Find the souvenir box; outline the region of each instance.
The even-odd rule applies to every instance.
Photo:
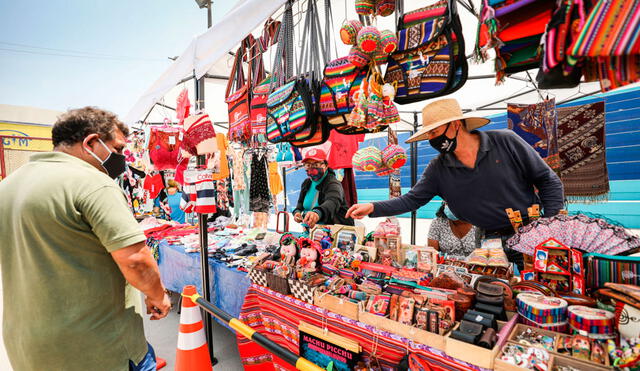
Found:
[[[497,321],[498,333],[498,340],[493,349],[488,349],[452,338],[448,334],[446,337],[446,351],[447,355],[483,368],[492,369],[494,364],[495,359],[504,344],[506,343],[508,335],[516,324],[517,320],[517,315],[507,322]],[[454,330],[459,326],[459,322],[454,329]]]
[[[534,257],[533,270],[537,276],[536,280],[542,282],[551,287],[558,292],[572,292],[576,294],[584,295],[584,270],[582,253],[577,250],[571,249],[553,238],[550,238],[536,247],[534,251]],[[522,275],[531,274],[531,271],[525,271]]]

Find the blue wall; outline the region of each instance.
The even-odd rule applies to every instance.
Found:
[[[580,99],[560,106],[568,107],[605,100],[606,118],[606,152],[610,181],[611,191],[609,195],[609,202],[592,204],[573,203],[568,206],[569,212],[586,212],[602,215],[629,228],[640,228],[640,88],[636,88],[595,95]],[[388,199],[388,177],[379,177],[369,172],[356,172],[356,183],[360,202],[376,201]],[[430,160],[436,156],[437,152],[429,146],[428,141],[418,142],[418,174],[419,178]],[[304,171],[300,170],[287,175],[287,194],[292,202],[297,201],[300,185],[305,176]],[[481,130],[503,129],[507,128],[507,117],[506,113],[488,116],[493,121]],[[433,218],[435,211],[440,206],[440,202],[431,202],[418,210],[418,218]],[[401,170],[401,183],[404,194],[411,186],[410,166],[408,162]],[[370,145],[380,146],[384,139],[373,139],[362,144],[361,148]],[[409,145],[404,143],[410,134],[399,134],[400,144],[408,151]]]

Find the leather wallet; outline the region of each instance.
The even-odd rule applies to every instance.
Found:
[[[483,328],[481,324],[463,320],[460,324],[459,328],[451,333],[452,338],[472,344],[476,343],[480,336]]]
[[[493,328],[489,328],[485,330],[485,331],[478,341],[477,345],[488,349],[492,349],[494,347],[497,340],[497,334],[496,332]]]
[[[463,320],[482,324],[486,328],[495,328],[496,324],[495,320],[495,316],[492,314],[480,312],[473,310],[469,310],[464,314]]]
[[[506,315],[503,307],[501,306],[495,306],[482,303],[476,303],[474,310],[478,311],[493,314],[496,320],[506,320]]]
[[[504,297],[502,296],[489,296],[484,294],[478,293],[476,296],[476,300],[478,303],[482,303],[497,306],[502,306],[504,302]]]
[[[479,295],[482,295],[488,296],[503,297],[504,295],[504,289],[502,286],[496,285],[489,283],[483,282],[479,282],[476,288],[478,294],[476,297],[477,300]]]

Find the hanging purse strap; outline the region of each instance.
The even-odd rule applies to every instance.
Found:
[[[241,41],[241,45],[236,52],[233,65],[227,85],[225,95],[225,99],[231,95],[231,91],[235,92],[246,84],[242,62],[243,58],[245,54],[245,40]]]
[[[277,87],[281,86],[293,76],[293,17],[292,8],[293,0],[288,0],[287,2],[278,34],[278,43],[273,64],[272,73],[273,78],[270,79],[269,89],[269,93],[273,92]]]
[[[330,53],[329,49],[330,45],[330,41],[326,38],[327,30],[331,27],[329,18],[330,10],[326,13],[325,38],[322,34],[320,25],[319,12],[315,0],[309,0],[303,30],[303,36],[302,43],[303,47],[300,58],[298,62],[298,70],[297,72],[299,76],[308,75],[313,81],[317,81],[321,78],[324,66],[329,60]],[[325,11],[327,8],[329,0],[325,0]]]

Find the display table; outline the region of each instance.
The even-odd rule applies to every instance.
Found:
[[[298,355],[298,324],[302,321],[320,327],[325,327],[330,331],[358,341],[366,355],[372,354],[377,357],[381,366],[395,369],[407,351],[417,355],[424,361],[429,362],[433,370],[479,370],[476,366],[457,360],[436,349],[417,343],[396,335],[373,328],[373,327],[290,297],[283,295],[264,287],[251,284],[248,290],[240,316],[241,320],[262,334]],[[241,358],[246,370],[295,369],[253,342],[239,335],[237,341]]]
[[[201,270],[200,253],[186,253],[181,246],[170,245],[167,241],[162,240],[159,246],[159,259],[158,263],[162,282],[166,288],[177,293],[181,293],[184,286],[189,285],[196,285],[199,294],[203,293],[201,285]],[[208,261],[210,270],[210,286],[211,300],[216,306],[237,318],[240,312],[250,281],[246,273],[230,267],[210,257]]]

